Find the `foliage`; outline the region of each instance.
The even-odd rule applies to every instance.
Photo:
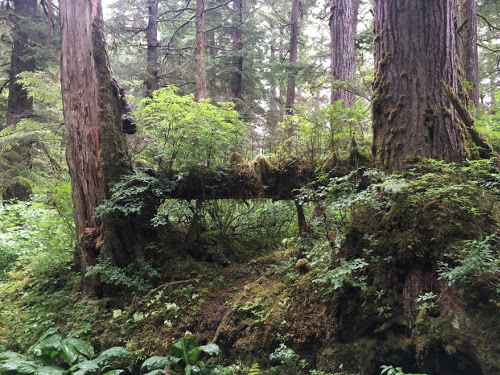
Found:
[[[418,309],[419,308],[420,310],[431,309],[437,307],[437,303],[434,299],[438,296],[434,293],[432,292],[428,292],[421,295],[415,300],[415,301],[419,303]]]
[[[8,271],[18,268],[25,268],[37,273],[46,273],[50,270],[63,266],[72,259],[74,243],[74,232],[71,211],[59,211],[58,197],[53,196],[47,203],[47,198],[40,195],[34,197],[33,201],[0,204],[0,279],[5,278]]]
[[[119,287],[122,291],[129,290],[147,291],[152,288],[151,281],[160,276],[160,273],[156,270],[151,261],[148,261],[143,258],[137,258],[132,263],[125,267],[117,267],[112,265],[110,259],[100,259],[96,265],[88,267],[86,272],[86,276],[97,276],[101,283],[114,287]]]
[[[440,261],[438,272],[441,278],[446,280],[449,286],[458,283],[468,283],[485,282],[495,289],[500,295],[500,258],[499,254],[500,244],[500,236],[496,233],[487,236],[482,240],[465,240],[453,245],[452,249],[449,253],[445,254],[447,261]]]
[[[495,95],[495,100],[493,104],[489,110],[484,110],[479,113],[476,122],[477,129],[483,134],[484,134],[497,152],[500,152],[500,90]]]
[[[58,332],[57,328],[51,328],[45,332],[33,346],[28,351],[26,355],[10,352],[0,353],[0,374],[11,375],[25,374],[70,375],[117,375],[123,372],[123,370],[113,369],[112,362],[117,359],[125,357],[128,353],[123,347],[113,347],[104,351],[95,357],[94,349],[90,343],[84,340],[72,337],[63,338]]]
[[[38,184],[48,177],[59,179],[61,172],[65,170],[64,147],[63,139],[65,132],[62,110],[62,105],[59,78],[57,74],[46,72],[24,72],[19,75],[19,81],[27,91],[29,96],[33,98],[35,115],[23,119],[14,126],[0,127],[0,182],[0,191],[5,185],[13,180],[25,179],[30,181],[34,181]],[[25,150],[26,155],[21,155],[20,149]]]
[[[193,337],[185,337],[172,345],[172,356],[164,357],[155,356],[147,359],[141,366],[141,372],[148,371],[145,375],[168,374],[190,375],[193,374],[208,375],[217,374],[206,366],[204,362],[200,360],[200,355],[204,353],[210,356],[220,354],[220,348],[215,344],[210,344],[197,346]]]
[[[112,197],[96,208],[94,215],[98,217],[114,211],[122,212],[124,215],[139,214],[143,208],[147,205],[146,199],[149,197],[147,193],[152,193],[155,198],[165,197],[171,189],[175,186],[176,182],[147,175],[138,170],[138,173],[122,177],[120,181],[114,184],[111,189]]]
[[[138,157],[146,161],[150,167],[164,171],[181,170],[202,164],[209,167],[215,167],[226,162],[241,140],[244,125],[239,121],[237,112],[233,108],[233,103],[211,104],[209,100],[196,102],[192,95],[181,96],[177,94],[177,89],[171,85],[155,92],[152,98],[144,99],[141,106],[135,115],[139,118],[139,123],[142,130],[145,144],[144,149]]]

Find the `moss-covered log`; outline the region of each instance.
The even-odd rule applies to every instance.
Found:
[[[261,160],[254,161],[252,166],[237,166],[226,169],[211,170],[204,168],[195,168],[181,175],[162,177],[166,181],[176,180],[175,186],[165,194],[165,198],[170,198],[191,200],[196,199],[204,200],[219,199],[252,199],[265,198],[277,200],[292,200],[297,194],[299,189],[311,183],[315,178],[314,171],[293,166],[289,166],[281,168],[272,168],[263,157]]]

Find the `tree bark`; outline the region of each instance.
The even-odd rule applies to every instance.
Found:
[[[233,101],[235,102],[235,108],[239,113],[242,108],[241,102],[242,98],[242,83],[243,61],[242,48],[243,50],[243,43],[241,25],[243,19],[242,15],[243,7],[243,0],[233,0],[234,25],[232,31],[232,48],[234,57],[233,58],[233,68],[231,76],[231,89],[233,97]]]
[[[206,66],[205,62],[206,56],[205,22],[205,9],[204,0],[196,0],[195,22],[196,24],[195,51],[195,72],[196,76],[195,89],[195,100],[197,101],[206,98]]]
[[[37,0],[16,0],[14,3],[14,10],[17,16],[14,22],[14,38],[11,58],[10,77],[7,118],[7,126],[14,125],[24,118],[29,117],[33,111],[33,99],[29,98],[27,92],[18,81],[17,74],[24,72],[33,72],[35,68],[35,63],[34,56],[27,51],[28,44],[31,38],[29,23],[34,22],[37,12]]]
[[[289,52],[289,70],[287,86],[286,107],[286,113],[290,115],[293,114],[293,110],[295,102],[295,91],[297,70],[298,54],[299,19],[300,5],[300,0],[292,0],[291,23],[290,45]],[[287,124],[287,136],[289,137],[293,136],[293,124]]]
[[[458,54],[460,62],[460,68],[459,73],[468,83],[470,88],[464,87],[471,104],[477,108],[479,105],[479,89],[478,66],[477,32],[476,9],[476,0],[457,0],[458,4],[457,25],[458,36],[457,40]]]
[[[9,87],[6,122],[5,124],[0,124],[0,131],[6,126],[14,126],[23,119],[30,117],[33,113],[33,100],[29,97],[28,93],[18,81],[17,75],[23,72],[33,72],[35,68],[35,61],[33,55],[28,49],[30,41],[33,37],[33,26],[37,13],[37,0],[15,0],[14,9],[15,14],[12,19],[13,27],[13,42],[10,66]],[[1,192],[2,198],[6,200],[12,199],[29,200],[32,190],[22,177],[29,177],[27,172],[32,164],[32,139],[23,139],[12,146],[9,152],[5,154],[6,161],[12,167],[6,174],[5,183],[0,184],[6,190]]]
[[[455,0],[423,1],[402,0],[397,2],[381,0],[375,0],[375,60],[376,66],[372,106],[373,114],[373,153],[376,165],[386,170],[402,170],[405,166],[405,161],[412,161],[415,157],[433,158],[450,162],[462,161],[467,155],[465,143],[466,130],[444,89],[444,82],[455,94],[459,89],[458,68],[455,49],[456,43],[456,29],[454,23],[456,12]]]
[[[100,295],[100,286],[96,279],[85,277],[85,272],[88,267],[96,264],[98,258],[109,258],[114,266],[126,266],[142,253],[144,228],[133,218],[113,213],[101,218],[94,217],[95,208],[110,196],[110,187],[131,170],[122,128],[119,91],[117,86],[112,79],[104,39],[101,0],[60,0],[61,31],[61,80],[63,99],[64,117],[67,129],[67,159],[72,185],[72,192],[77,238],[77,253],[79,257],[83,277],[82,288],[89,295]]]
[[[148,24],[146,33],[147,43],[147,59],[146,80],[147,96],[151,97],[153,92],[159,88],[158,75],[159,70],[158,65],[158,12],[159,0],[148,0]]]
[[[332,84],[331,103],[333,104],[339,100],[343,100],[343,104],[346,108],[352,106],[355,95],[353,89],[348,84],[352,84],[355,72],[355,62],[354,39],[357,21],[358,0],[331,0],[330,5],[330,17],[329,21],[331,40],[331,66]]]

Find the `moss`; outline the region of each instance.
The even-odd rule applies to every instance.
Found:
[[[307,259],[303,258],[302,258],[298,260],[295,266],[298,270],[300,273],[304,274],[308,272],[309,270],[309,262]]]
[[[388,120],[392,122],[395,118],[399,109],[405,105],[403,103],[400,99],[396,104],[396,106],[392,109],[390,111],[388,116]]]
[[[443,113],[444,116],[449,117],[451,118],[452,114],[452,113],[451,109],[446,107],[442,107]]]
[[[388,65],[389,62],[391,57],[391,53],[390,52],[386,52],[384,55],[384,57],[378,62],[378,66],[380,70],[381,69],[387,65]]]
[[[272,167],[270,163],[266,157],[262,155],[259,155],[253,159],[251,163],[251,167],[255,176],[257,177],[258,181],[264,184],[271,178],[272,171]]]

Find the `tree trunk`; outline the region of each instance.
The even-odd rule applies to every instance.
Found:
[[[331,0],[330,7],[330,17],[329,21],[331,40],[331,66],[332,84],[331,103],[333,104],[339,100],[343,100],[343,104],[346,108],[352,106],[355,94],[352,88],[349,84],[352,84],[355,72],[355,62],[354,39],[356,28],[357,20],[358,0]]]
[[[142,251],[144,229],[132,218],[112,213],[100,219],[94,216],[95,208],[110,196],[110,186],[131,170],[122,128],[118,87],[111,78],[103,31],[102,8],[100,0],[60,0],[61,31],[61,80],[63,99],[64,117],[67,129],[67,159],[72,185],[72,191],[77,238],[77,252],[80,259],[83,278],[82,288],[88,295],[99,295],[100,287],[96,279],[85,277],[86,268],[96,264],[98,258],[109,258],[114,266],[125,266],[132,262]]]
[[[28,93],[18,82],[17,74],[24,72],[33,72],[35,68],[35,62],[33,54],[30,54],[27,50],[31,37],[29,24],[33,22],[37,14],[37,0],[16,0],[14,3],[14,9],[16,16],[14,23],[14,38],[11,58],[10,77],[7,118],[7,126],[14,125],[24,118],[29,117],[33,111],[33,99],[28,97]]]
[[[241,28],[243,5],[243,0],[234,0],[233,2],[234,24],[232,31],[232,35],[233,63],[233,68],[231,78],[231,89],[236,110],[240,112],[242,108],[241,102],[242,98],[242,82],[243,60],[242,50],[243,48],[243,44]]]
[[[195,19],[196,27],[195,50],[195,72],[196,76],[195,89],[195,100],[197,101],[206,98],[206,68],[205,64],[206,52],[205,27],[205,9],[204,0],[196,0],[196,8]]]
[[[458,36],[457,40],[458,48],[458,54],[460,62],[460,68],[459,72],[463,79],[467,81],[469,87],[465,87],[470,103],[477,108],[479,105],[479,89],[478,66],[477,33],[476,8],[476,0],[457,0],[458,4],[457,24]]]
[[[0,130],[6,126],[14,126],[23,119],[30,117],[33,113],[33,100],[29,97],[28,93],[18,81],[18,74],[24,72],[33,72],[35,68],[35,61],[32,53],[27,50],[29,43],[33,36],[33,26],[37,13],[37,0],[15,0],[14,5],[15,15],[12,20],[14,27],[9,82],[9,91],[6,124],[0,124]],[[31,188],[22,177],[27,177],[27,170],[32,166],[32,155],[31,151],[33,140],[25,139],[15,143],[5,157],[6,161],[11,167],[5,176],[6,186],[1,186],[6,189],[2,193],[3,199],[7,200],[11,199],[28,200],[32,192]]]
[[[454,23],[456,12],[455,0],[417,1],[407,0],[395,1],[375,0],[375,61],[376,65],[373,101],[373,153],[376,165],[386,170],[403,170],[406,161],[413,161],[415,157],[432,158],[451,162],[464,160],[467,155],[464,139],[466,131],[444,88],[445,83],[455,94],[458,90],[458,65],[456,59],[456,29]]]
[[[147,59],[146,80],[147,96],[151,97],[153,92],[159,88],[158,77],[158,56],[157,52],[158,48],[158,12],[159,0],[148,0],[148,24],[146,33],[147,41]]]
[[[293,110],[295,102],[295,90],[296,82],[295,80],[297,72],[298,52],[299,21],[300,0],[292,0],[291,25],[289,56],[289,65],[290,63],[287,86],[286,107],[286,113],[290,115],[293,114]],[[287,136],[289,137],[293,136],[293,124],[287,124]]]

